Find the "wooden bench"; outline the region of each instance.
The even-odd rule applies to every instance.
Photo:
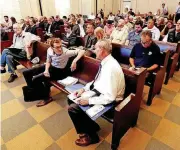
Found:
[[[44,32],[42,28],[38,28],[36,29],[37,35],[38,36],[41,38],[41,42],[44,42],[45,40],[44,36]]]
[[[178,47],[176,43],[165,42],[159,41],[155,41],[155,42],[160,48],[161,52],[166,51],[164,50],[169,50],[170,52],[170,57],[169,57],[167,66],[166,71],[166,76],[164,84],[168,84],[169,79],[172,77],[173,77],[175,71],[177,66],[180,53],[180,49],[178,49]]]
[[[123,65],[122,68],[125,75],[126,88],[125,91],[125,100],[116,106],[113,118],[109,118],[105,115],[102,117],[104,118],[113,124],[112,145],[113,149],[117,148],[119,145],[119,141],[128,130],[130,127],[134,127],[136,125],[138,117],[141,102],[142,98],[144,83],[145,82],[146,70],[145,68],[141,68],[140,70],[136,71],[130,71],[126,65]],[[78,63],[77,69],[72,73],[72,76],[78,78],[80,83],[85,84],[88,82],[92,81],[95,77],[98,71],[99,65],[100,62],[98,60],[88,57],[84,56]],[[36,49],[36,53],[42,60],[41,62],[43,63],[49,45],[39,42],[37,42]],[[51,84],[60,90],[68,94],[70,93],[65,89],[65,87],[64,86],[60,84],[56,81],[51,81]],[[27,60],[26,63],[22,61],[18,61],[27,68],[31,68],[32,67],[32,63],[31,62]]]
[[[155,70],[152,75],[152,81],[146,81],[145,84],[150,87],[148,96],[147,105],[151,105],[153,99],[156,94],[160,94],[162,87],[163,82],[165,75],[167,65],[169,57],[170,52],[168,49],[167,51],[163,51],[163,53],[161,53],[161,67],[160,65],[159,69]],[[132,48],[130,47],[117,44],[113,44],[115,43],[112,44],[113,48],[112,54],[116,60],[120,63],[129,65],[129,58]]]
[[[178,62],[176,69],[176,71],[179,71],[180,69],[180,42],[178,42],[177,48],[176,52],[179,53],[179,57]]]
[[[1,41],[1,45],[0,50],[2,54],[2,51],[6,48],[10,47],[12,45],[12,41],[8,40],[6,41]]]
[[[125,101],[123,101],[118,105],[116,106],[113,118],[110,118],[105,115],[101,116],[109,122],[113,124],[112,142],[112,146],[115,150],[119,145],[119,141],[128,130],[130,127],[134,127],[136,125],[138,117],[141,102],[142,98],[144,83],[145,83],[146,69],[144,68],[139,69],[141,70],[135,71],[130,71],[130,70],[126,68],[128,67],[123,65],[122,68],[125,75],[125,81],[126,85],[125,94]],[[78,64],[77,69],[76,71],[72,73],[72,76],[78,78],[81,84],[85,84],[93,80],[98,71],[99,65],[99,61],[90,57],[88,57],[84,56],[80,61]],[[68,94],[70,94],[65,88],[64,86],[55,81],[50,82],[57,88],[62,91],[63,91]]]

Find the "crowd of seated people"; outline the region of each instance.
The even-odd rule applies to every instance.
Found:
[[[76,15],[72,14],[67,17],[65,16],[62,18],[58,15],[47,18],[42,16],[37,17],[26,17],[25,19],[21,19],[19,23],[24,33],[25,32],[29,32],[32,34],[37,35],[37,28],[41,28],[43,30],[45,41],[49,38],[53,37],[56,30],[60,30],[60,26],[63,26],[65,33],[61,33],[60,37],[62,41],[62,45],[68,48],[74,46],[78,45],[77,37],[81,37],[84,42],[83,49],[81,46],[80,49],[86,50],[85,55],[95,57],[93,53],[94,48],[98,40],[103,38],[110,39],[112,43],[116,43],[124,45],[128,45],[132,47],[137,43],[141,42],[140,36],[141,32],[146,30],[150,30],[152,34],[152,40],[160,40],[176,43],[180,40],[180,21],[177,21],[177,24],[174,24],[173,21],[168,19],[168,11],[167,6],[163,3],[158,15],[156,13],[154,16],[152,12],[148,12],[148,14],[141,15],[139,14],[135,14],[132,9],[128,10],[126,7],[122,15],[119,10],[116,15],[110,12],[108,16],[104,16],[103,9],[96,15],[96,18],[88,20],[84,20],[81,14]],[[8,40],[7,32],[12,31],[13,25],[17,20],[13,17],[9,18],[8,16],[4,16],[4,23],[1,24],[1,40]],[[178,15],[179,4],[177,10],[177,14],[176,19]]]
[[[97,41],[103,38],[110,39],[112,43],[114,43],[131,46],[132,47],[141,41],[140,36],[141,32],[147,30],[151,31],[153,40],[160,40],[176,43],[180,40],[180,22],[178,19],[176,24],[173,23],[173,20],[169,20],[168,15],[168,11],[167,7],[164,2],[161,9],[158,9],[159,14],[152,15],[154,14],[151,11],[143,15],[135,14],[131,8],[129,12],[127,7],[122,14],[118,11],[116,15],[110,12],[108,16],[104,16],[103,9],[96,15],[96,18],[88,20],[84,20],[81,14],[76,15],[72,14],[67,17],[63,16],[61,19],[59,15],[49,17],[49,18],[41,16],[37,17],[26,17],[25,19],[21,19],[19,23],[24,33],[25,32],[29,32],[32,34],[37,35],[37,28],[41,28],[43,30],[45,41],[49,38],[53,37],[56,30],[60,30],[60,26],[63,26],[65,33],[61,33],[60,37],[62,41],[62,45],[68,48],[79,44],[77,40],[78,37],[81,37],[84,42],[83,49],[82,47],[78,48],[86,50],[85,55],[95,57],[93,51]],[[1,25],[1,40],[8,40],[7,32],[12,31],[13,25],[17,20],[13,17],[9,18],[8,16],[4,16],[4,21]],[[177,7],[176,20],[178,16],[179,6]]]

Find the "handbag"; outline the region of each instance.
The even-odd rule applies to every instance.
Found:
[[[44,99],[48,97],[48,92],[43,91],[45,90],[40,90],[35,88],[31,88],[27,86],[23,86],[25,87],[22,87],[24,97],[24,101],[26,102],[30,102],[39,100]]]
[[[7,54],[12,56],[15,57],[13,58],[18,60],[20,59],[23,60],[21,59],[26,59],[27,57],[26,56],[26,52],[21,49],[13,48],[8,48]]]

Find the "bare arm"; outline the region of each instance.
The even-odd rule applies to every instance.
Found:
[[[74,60],[72,61],[75,62],[76,62],[84,55],[85,51],[83,50],[79,50],[78,54]]]
[[[147,68],[147,71],[151,71],[156,69],[157,67],[158,69],[158,65],[156,64],[152,65],[151,67]]]
[[[134,60],[133,58],[129,58],[130,65],[133,67],[135,67]]]
[[[84,55],[85,51],[83,50],[79,50],[78,53],[77,57],[74,59],[71,65],[71,71],[74,71],[75,70],[77,65],[76,64],[79,59]]]
[[[128,46],[129,44],[129,40],[126,40],[125,45]]]

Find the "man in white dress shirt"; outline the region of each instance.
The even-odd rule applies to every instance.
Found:
[[[149,19],[148,22],[147,27],[146,27],[142,30],[150,30],[152,34],[152,39],[155,40],[159,40],[160,36],[160,32],[158,28],[153,24],[155,24],[153,19]]]
[[[90,91],[94,91],[96,93],[95,96],[88,98],[79,98],[79,104],[84,106],[87,105],[93,105],[100,104],[104,105],[123,100],[123,97],[125,88],[125,84],[124,75],[122,70],[118,62],[111,56],[112,46],[110,42],[106,39],[103,39],[98,41],[95,52],[96,54],[96,58],[100,60],[101,61],[100,68],[94,80],[86,85],[85,88],[81,89],[74,93],[78,97],[85,93]],[[69,104],[68,112],[70,116],[78,134],[79,134],[79,139],[75,140],[76,145],[83,146],[87,146],[91,144],[98,143],[99,141],[99,136],[98,138],[97,131],[101,129],[100,128],[98,124],[89,118],[86,113],[82,111],[78,105],[68,100]]]

